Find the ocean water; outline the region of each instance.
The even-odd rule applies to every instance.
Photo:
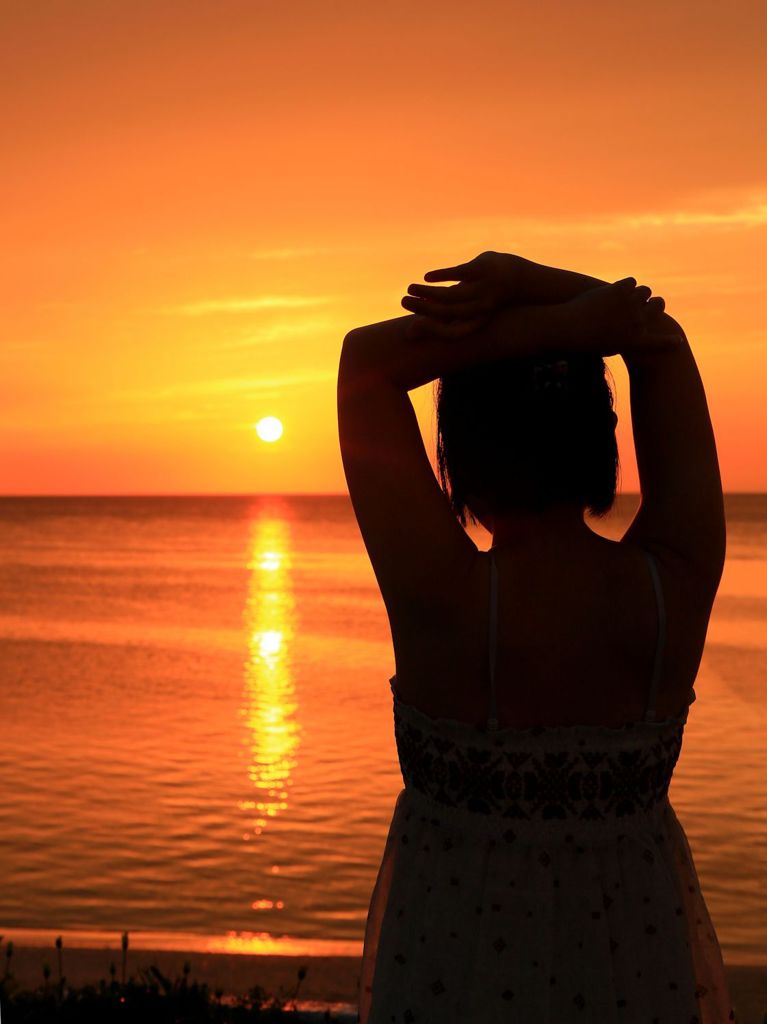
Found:
[[[152,948],[359,955],[367,909],[401,779],[396,758],[388,680],[395,668],[384,607],[347,497],[244,497],[0,498],[0,934],[35,944],[62,933],[66,943],[87,945],[129,929],[132,945]],[[767,495],[728,495],[728,556],[670,797],[688,835],[706,897],[728,964],[763,964],[767,958],[767,779],[763,754],[767,722]],[[638,497],[622,494],[612,515],[591,527],[607,536],[620,537],[637,508]],[[470,531],[481,547],[490,545],[486,532]]]

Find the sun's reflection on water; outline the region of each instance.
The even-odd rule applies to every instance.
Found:
[[[243,706],[241,712],[244,722],[249,776],[254,793],[239,803],[240,810],[253,812],[243,837],[244,842],[260,835],[269,822],[288,808],[289,790],[299,744],[299,727],[295,718],[296,704],[290,657],[295,605],[290,578],[291,569],[289,523],[282,518],[265,516],[252,521],[248,567],[250,573],[244,619],[248,640],[248,655],[244,668],[245,681]],[[268,901],[255,901],[254,910],[276,905]]]

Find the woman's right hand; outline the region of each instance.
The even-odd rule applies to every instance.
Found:
[[[665,303],[662,297],[651,297],[651,288],[637,285],[635,278],[627,278],[620,281],[588,290],[575,298],[553,308],[562,336],[564,347],[580,352],[588,352],[605,357],[655,347],[668,340],[669,324],[676,326],[674,321],[664,315]]]

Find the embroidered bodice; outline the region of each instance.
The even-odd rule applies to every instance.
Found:
[[[394,723],[396,744],[404,785],[439,805],[514,821],[555,820],[606,821],[649,812],[664,801],[680,753],[687,714],[662,722],[637,722],[614,729],[588,726],[518,729],[483,732],[451,719],[434,719],[399,701],[394,691]]]

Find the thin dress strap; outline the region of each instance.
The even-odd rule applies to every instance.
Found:
[[[666,632],[666,614],[661,584],[655,560],[651,554],[643,548],[642,550],[647,560],[652,578],[656,599],[658,619],[658,627],[653,672],[648,703],[645,717],[645,721],[653,721],[656,717],[655,708],[660,678],[663,650]]]
[[[489,641],[488,646],[489,654],[490,692],[490,709],[487,724],[487,731],[495,731],[498,727],[496,704],[495,681],[497,616],[497,596],[498,592],[497,571],[493,547],[489,548],[490,567],[490,578],[489,623]]]

